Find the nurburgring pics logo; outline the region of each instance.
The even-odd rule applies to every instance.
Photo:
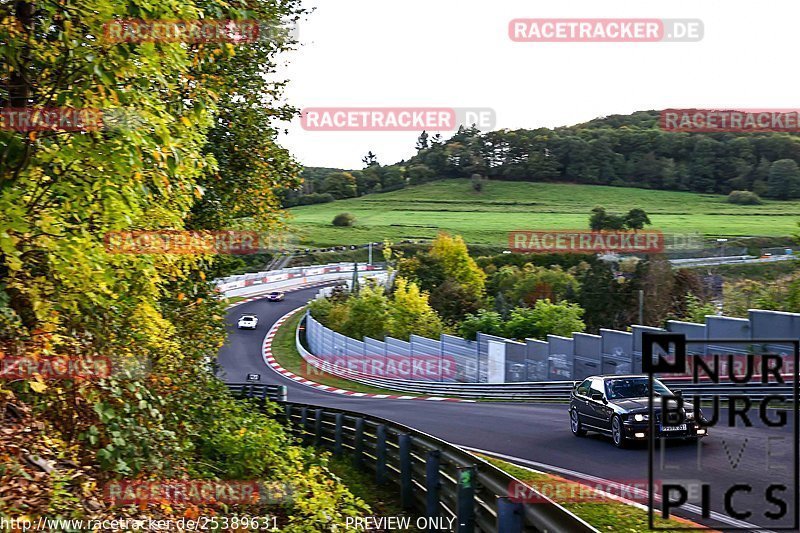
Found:
[[[469,127],[473,125],[482,130],[492,130],[496,123],[496,115],[494,110],[490,108],[419,107],[314,107],[301,110],[301,125],[304,130],[315,131],[448,131],[455,130],[461,125]]]
[[[576,230],[529,231],[519,230],[509,232],[509,247],[511,251],[522,253],[590,253],[613,252],[638,253],[662,253],[664,249],[664,236],[662,232],[649,230],[635,231],[598,231]]]
[[[665,530],[654,526],[655,512],[665,519],[680,511],[688,512],[723,525],[724,531],[797,531],[800,526],[798,495],[800,488],[800,454],[798,448],[798,362],[800,343],[797,339],[772,339],[768,338],[687,340],[683,333],[642,332],[642,369],[648,376],[648,466],[648,513],[650,530]],[[685,446],[667,446],[665,440],[693,435],[693,428],[715,438],[705,446],[700,438],[696,440],[695,450],[682,450]],[[670,392],[655,384],[655,373],[681,384],[670,386]],[[708,528],[670,526],[669,530],[691,530]],[[687,483],[678,480],[683,477],[703,481]]]
[[[234,230],[224,231],[138,230],[136,231],[115,231],[106,233],[104,237],[107,252],[118,254],[218,254],[241,255],[255,254],[261,251],[259,233],[252,231],[242,231]]]
[[[508,32],[509,38],[516,42],[694,42],[702,40],[704,32],[703,22],[699,19],[627,19],[623,18],[595,19],[573,19],[569,18],[559,19],[518,18],[509,21]]]
[[[800,132],[800,110],[793,109],[666,109],[660,112],[659,126],[662,130],[673,132],[783,132]]]

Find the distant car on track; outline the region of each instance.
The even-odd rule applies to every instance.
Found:
[[[275,302],[282,301],[285,299],[285,293],[278,291],[274,291],[267,294],[266,299],[269,301]]]
[[[238,329],[251,329],[255,330],[257,326],[258,322],[258,316],[250,314],[246,314],[241,316],[238,321],[237,325]]]
[[[647,439],[649,430],[649,378],[645,375],[606,375],[589,377],[575,386],[571,394],[569,409],[571,432],[577,436],[585,436],[588,430],[610,435],[615,446],[622,448],[631,441],[643,441]],[[698,439],[707,436],[707,428],[700,423],[706,421],[698,407],[699,420],[695,420],[694,406],[689,402],[683,402],[683,419],[680,423],[662,424],[660,401],[654,405],[654,427],[658,438]],[[654,379],[654,396],[662,396],[681,395],[671,392],[660,380]]]

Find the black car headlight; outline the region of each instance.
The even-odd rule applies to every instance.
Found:
[[[632,415],[631,414],[631,419],[635,421],[636,422],[641,422],[648,421],[650,416],[646,413],[636,413]]]

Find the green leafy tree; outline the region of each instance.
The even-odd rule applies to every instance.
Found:
[[[416,164],[408,167],[407,172],[410,184],[415,185],[421,184],[435,179],[436,175],[434,171],[431,168],[424,164]]]
[[[323,181],[321,185],[321,192],[331,194],[334,198],[339,199],[355,197],[357,194],[357,186],[355,177],[349,171],[329,174]]]
[[[445,233],[441,233],[434,239],[429,253],[432,258],[441,264],[444,277],[452,279],[464,287],[467,292],[477,297],[482,297],[484,292],[486,275],[469,255],[467,247],[461,236],[452,237]]]
[[[451,325],[456,323],[469,313],[475,313],[481,308],[482,302],[480,298],[452,279],[447,279],[437,286],[431,291],[429,300],[431,305],[437,312],[444,322]]]
[[[716,315],[716,308],[713,303],[700,301],[700,298],[693,294],[686,294],[686,313],[681,319],[685,321],[696,323],[705,323],[705,317],[708,315]]]
[[[103,0],[53,3],[22,1],[2,4],[0,30],[0,107],[58,107],[103,109],[104,130],[0,131],[0,321],[0,351],[34,357],[53,355],[76,361],[109,357],[119,372],[105,379],[51,380],[41,377],[0,383],[0,397],[29,409],[52,456],[68,459],[59,469],[54,484],[36,484],[36,497],[62,518],[87,518],[85,506],[63,504],[104,499],[96,488],[109,478],[168,479],[179,477],[275,480],[295,484],[294,500],[283,507],[287,530],[322,529],[351,515],[368,512],[328,470],[325,458],[297,445],[281,426],[250,405],[233,401],[211,365],[225,340],[224,305],[208,279],[219,260],[209,254],[118,254],[106,247],[104,238],[109,232],[227,227],[263,229],[281,220],[273,190],[296,188],[296,163],[275,141],[270,119],[288,116],[271,102],[281,98],[279,83],[268,82],[286,42],[270,41],[235,46],[231,43],[108,43],[102,25],[115,19],[145,18],[158,20],[253,19],[272,26],[303,13],[298,1],[229,3],[221,2],[110,2]],[[2,485],[22,486],[27,475],[12,453],[11,468],[1,468]],[[18,514],[0,497],[0,515]],[[159,512],[175,519],[182,510],[164,507]],[[136,115],[138,124],[118,119]]]
[[[344,335],[359,339],[367,336],[378,339],[385,337],[388,315],[388,300],[381,286],[365,285],[360,290],[357,296],[354,296],[347,300],[347,307],[348,311],[347,318],[339,331]]]
[[[567,302],[555,303],[546,300],[538,300],[531,311],[512,311],[511,318],[507,326],[509,332],[515,334],[527,331],[523,329],[529,324],[535,324],[535,330],[525,335],[544,340],[548,334],[570,337],[572,332],[582,332],[586,329],[582,319],[584,311],[579,305]]]
[[[642,230],[645,225],[650,225],[652,224],[646,212],[640,208],[632,208],[625,216],[625,225],[628,229],[635,230]]]
[[[458,326],[458,333],[465,339],[474,341],[477,337],[477,333],[481,332],[485,334],[501,336],[505,333],[504,324],[501,316],[498,312],[481,309],[475,314],[468,314]]]
[[[525,265],[527,267],[521,271],[511,290],[506,292],[513,303],[533,306],[537,300],[546,299],[553,301],[560,301],[568,295],[573,295],[579,290],[579,284],[572,273],[564,271],[558,264],[550,268]]]
[[[437,337],[442,333],[443,327],[442,322],[436,312],[428,303],[428,294],[420,291],[417,285],[399,276],[395,282],[394,292],[388,309],[387,326],[388,334],[393,337],[405,340],[412,334],[433,338]]]
[[[800,196],[800,169],[795,161],[790,159],[782,159],[772,163],[770,168],[767,186],[769,196],[778,199],[788,199]]]

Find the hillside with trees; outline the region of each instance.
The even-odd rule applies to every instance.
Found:
[[[567,127],[505,130],[482,133],[474,127],[462,127],[448,139],[422,131],[415,146],[417,153],[408,160],[385,166],[380,165],[373,155],[363,169],[349,172],[355,177],[357,196],[449,178],[471,178],[474,174],[493,180],[533,182],[560,182],[724,194],[734,191],[751,191],[759,196],[775,199],[800,198],[800,135],[785,133],[691,133],[666,131],[658,127],[659,111],[653,110],[598,118],[585,123]],[[328,185],[312,179],[313,192],[325,193]]]

